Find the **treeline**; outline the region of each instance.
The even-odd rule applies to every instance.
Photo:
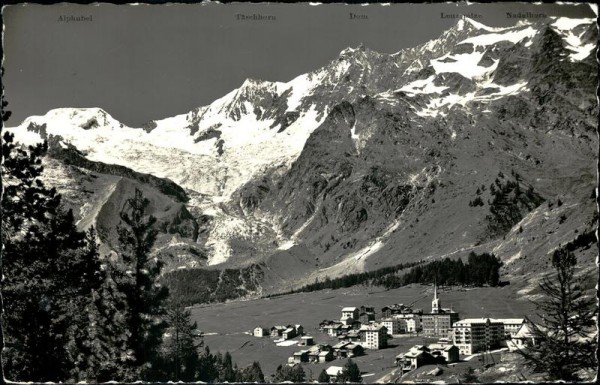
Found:
[[[193,357],[189,356],[177,359],[187,359],[186,364],[179,373],[174,373],[172,369],[169,371],[169,364],[173,362],[158,363],[154,381],[159,381],[163,382],[172,381],[177,378],[181,381],[188,382],[195,382],[200,381],[208,383],[220,383],[227,382],[231,383],[250,382],[265,383],[265,378],[259,363],[255,362],[244,368],[238,368],[237,364],[233,363],[231,354],[229,352],[212,354],[208,346],[202,353],[198,354]]]
[[[323,281],[315,280],[315,282],[293,290],[268,295],[264,298],[270,298],[290,294],[305,292],[310,292],[328,289],[333,289],[346,288],[362,284],[367,285],[372,285],[372,281],[384,275],[394,274],[402,270],[418,265],[423,262],[420,261],[414,262],[398,264],[390,267],[386,267],[366,272],[359,273],[347,274],[337,278],[326,277]]]
[[[260,265],[253,264],[247,267],[236,269],[213,270],[196,268],[194,269],[181,269],[169,272],[163,275],[161,282],[170,289],[171,296],[184,305],[189,306],[196,304],[223,302],[227,300],[239,298],[253,293],[258,290],[260,282],[264,274]]]
[[[357,365],[352,359],[348,359],[348,360],[335,380],[335,381],[327,374],[325,369],[323,369],[318,376],[317,381],[320,383],[328,383],[332,382],[341,383],[357,383],[362,382],[362,378],[360,370]],[[297,364],[293,366],[281,365],[277,367],[276,372],[273,377],[273,383],[289,382],[300,383],[307,382],[306,374],[301,364]]]
[[[498,286],[500,282],[499,270],[502,265],[500,259],[491,254],[486,253],[478,254],[471,252],[468,257],[467,264],[460,259],[455,260],[448,258],[438,261],[433,261],[426,264],[414,267],[409,271],[401,276],[395,275],[389,275],[377,278],[373,281],[373,285],[383,286],[388,289],[398,288],[413,283],[431,283],[436,282],[440,285]]]

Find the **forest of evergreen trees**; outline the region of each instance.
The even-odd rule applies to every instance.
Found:
[[[191,322],[191,313],[173,298],[166,287],[159,282],[162,266],[161,262],[150,254],[156,238],[155,218],[147,214],[148,201],[138,189],[128,200],[119,217],[117,258],[100,255],[97,236],[93,227],[86,232],[77,230],[73,213],[64,209],[60,194],[44,185],[41,179],[43,171],[42,158],[48,149],[47,143],[28,148],[15,144],[11,134],[5,133],[2,139],[2,273],[2,360],[2,377],[13,381],[56,382],[103,382],[111,380],[122,382],[139,380],[154,381],[178,380],[193,381],[265,382],[258,362],[242,370],[233,364],[230,353],[213,355],[208,348],[200,352],[201,339],[196,324]]]
[[[379,277],[394,274],[400,271],[417,265],[423,262],[419,261],[420,262],[404,263],[395,265],[390,267],[386,267],[366,272],[359,273],[347,274],[337,278],[332,279],[327,277],[322,281],[316,280],[314,283],[306,285],[300,288],[284,292],[264,296],[268,298],[303,292],[310,292],[328,289],[333,289],[346,288],[362,284],[367,285],[372,285],[372,282]]]
[[[436,282],[440,285],[485,286],[483,285],[498,286],[500,282],[499,270],[502,265],[500,259],[491,254],[486,253],[478,254],[471,252],[468,257],[467,264],[460,259],[455,259],[446,258],[442,260],[431,262],[411,268],[408,272],[402,275],[388,275],[375,279],[372,284],[382,286],[388,289],[398,288],[413,283],[419,283],[423,284]]]
[[[514,180],[509,179],[501,172],[498,173],[498,177],[489,185],[489,194],[491,199],[487,202],[489,206],[489,213],[485,218],[485,232],[481,237],[482,241],[495,238],[504,235],[528,213],[545,201],[544,198],[535,192],[532,186],[526,187],[522,185],[522,177],[517,173],[511,170],[511,174]],[[485,184],[476,189],[476,198],[468,203],[472,207],[484,207],[484,202],[482,196],[486,190]]]
[[[499,270],[502,265],[500,259],[489,253],[478,254],[471,252],[468,257],[468,262],[464,263],[461,259],[446,258],[441,260],[424,263],[420,261],[395,265],[367,272],[350,274],[337,278],[332,279],[328,277],[322,281],[318,281],[293,290],[268,295],[264,297],[269,298],[303,292],[311,292],[320,290],[346,288],[358,285],[377,286],[382,286],[389,290],[413,283],[427,284],[436,281],[441,285],[498,286],[500,282]],[[403,274],[398,274],[405,269],[411,269]]]

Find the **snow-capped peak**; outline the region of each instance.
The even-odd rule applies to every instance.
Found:
[[[470,18],[465,17],[464,20],[470,24],[470,25],[479,30],[483,30],[491,32],[496,32],[504,30],[504,28],[489,27]],[[463,21],[462,18],[459,22],[459,23]]]
[[[123,125],[105,111],[103,109],[94,107],[95,108],[59,108],[48,111],[44,116],[30,116],[21,124],[26,127],[32,123],[35,124],[40,124],[47,121],[51,121],[57,124],[63,124],[74,125],[87,130],[99,127],[118,127]]]
[[[366,48],[365,47],[364,43],[360,43],[356,48],[348,47],[343,50],[340,52],[340,56],[346,56],[359,52],[364,52]]]

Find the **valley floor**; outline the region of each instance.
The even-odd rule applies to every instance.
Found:
[[[314,337],[315,343],[327,343],[332,345],[338,341],[318,330],[318,323],[326,319],[339,319],[342,307],[367,305],[375,307],[378,313],[383,306],[400,303],[430,312],[433,287],[424,285],[413,285],[388,291],[377,288],[360,286],[344,289],[294,294],[268,299],[258,299],[192,307],[192,319],[198,323],[198,328],[205,333],[204,341],[213,353],[229,351],[239,367],[245,367],[255,361],[259,361],[267,382],[275,372],[278,365],[286,364],[289,356],[303,348],[296,345],[277,346],[272,338],[251,336],[252,330],[258,326],[266,328],[276,325],[301,324],[306,334]],[[438,291],[443,307],[451,307],[463,318],[475,317],[518,318],[532,315],[535,309],[532,303],[517,294],[517,287],[508,286],[492,288],[448,288]],[[432,343],[436,340],[410,335],[402,335],[391,339],[389,348],[378,350],[366,350],[366,355],[354,359],[363,373],[364,381],[370,383],[382,380],[386,382],[396,380],[394,360],[395,356],[406,351],[415,344]],[[317,378],[322,369],[332,366],[343,366],[347,360],[335,360],[327,363],[303,365],[308,380]],[[432,381],[440,380],[434,377]]]

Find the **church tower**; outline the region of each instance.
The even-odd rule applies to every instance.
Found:
[[[440,311],[440,304],[439,299],[437,295],[437,282],[435,282],[434,285],[434,297],[432,301],[432,314],[438,314]]]

